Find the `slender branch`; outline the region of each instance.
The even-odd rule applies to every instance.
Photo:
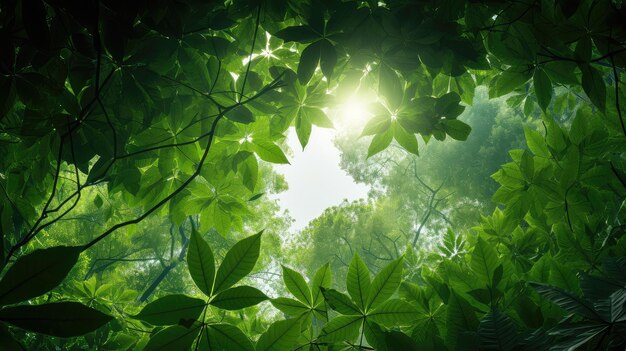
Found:
[[[245,74],[243,78],[240,96],[240,100],[243,99],[244,95],[245,88],[251,65],[253,52],[255,47],[257,37],[260,21],[261,7],[261,3],[259,3],[256,18],[256,23],[254,32],[251,46],[249,59],[247,65]]]

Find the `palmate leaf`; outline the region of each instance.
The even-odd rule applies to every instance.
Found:
[[[261,302],[267,300],[268,298],[264,293],[253,287],[247,286],[239,286],[237,287],[229,288],[219,293],[211,300],[210,304],[219,308],[227,310],[237,310],[256,305]]]
[[[254,351],[254,346],[248,337],[237,327],[229,324],[220,323],[218,324],[208,324],[204,330],[200,343],[199,350],[217,350],[219,349],[231,351]]]
[[[192,321],[197,320],[206,305],[205,300],[190,297],[185,295],[177,294],[162,297],[148,304],[142,309],[140,313],[133,317],[153,325],[174,325],[179,324],[181,320],[188,321]]]
[[[294,297],[308,306],[312,306],[312,299],[311,292],[307,284],[301,274],[285,266],[282,266],[283,274],[283,279],[286,286],[288,290],[292,293]]]
[[[288,298],[279,297],[271,300],[272,305],[279,310],[284,313],[290,316],[298,316],[302,314],[310,311],[310,307],[305,305],[301,302],[297,300]]]
[[[207,243],[196,230],[192,230],[191,236],[187,254],[187,263],[190,274],[197,287],[207,296],[211,296],[212,292],[213,284],[215,277],[215,263],[212,251]]]
[[[332,289],[324,289],[322,291],[325,299],[329,306],[334,310],[342,314],[347,315],[358,315],[362,314],[358,307],[352,302],[348,296],[336,290]]]
[[[363,310],[365,309],[366,304],[369,294],[371,282],[369,270],[358,254],[355,254],[348,269],[346,284],[348,292],[357,306]]]
[[[372,283],[370,288],[366,306],[367,306],[367,309],[373,308],[381,304],[394,294],[400,285],[402,275],[403,263],[403,257],[400,257],[387,265],[377,274]]]
[[[53,289],[61,283],[76,263],[83,247],[56,246],[44,249],[36,250],[19,258],[8,270],[0,282],[0,305],[10,304],[20,302],[35,297],[39,296]]]
[[[322,288],[330,288],[332,284],[332,273],[329,262],[325,264],[325,265],[319,268],[311,282],[311,289],[313,300],[313,306],[317,306],[324,301],[324,297],[322,293]]]
[[[293,345],[295,345],[300,335],[300,330],[301,322],[299,318],[291,319],[279,321],[274,323],[260,336],[256,346],[256,351],[287,351],[291,349]]]
[[[418,316],[418,310],[411,304],[399,299],[392,299],[384,302],[373,310],[367,313],[367,319],[379,324],[390,327],[405,325],[410,325]]]
[[[195,325],[190,328],[183,327],[183,326],[176,325],[165,328],[153,335],[145,346],[144,351],[184,351],[189,349],[197,337],[200,330],[200,325]]]
[[[26,305],[7,307],[0,310],[0,321],[8,323],[26,330],[48,335],[62,337],[69,337],[82,335],[92,331],[102,326],[110,321],[112,317],[94,309],[85,306],[76,302],[61,302],[38,305]]]
[[[262,231],[236,243],[227,253],[216,274],[215,283],[213,291],[215,294],[232,286],[253,270],[259,255]]]
[[[354,341],[357,337],[364,317],[360,316],[338,316],[328,322],[321,331],[319,339],[324,342],[333,342]]]

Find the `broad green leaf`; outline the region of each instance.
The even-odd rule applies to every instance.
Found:
[[[552,85],[550,79],[545,72],[541,69],[535,69],[533,79],[533,83],[535,94],[537,98],[539,105],[543,111],[546,111],[550,103],[552,96]]]
[[[247,107],[243,105],[238,105],[238,106],[229,111],[225,113],[225,117],[232,121],[247,124],[254,122],[255,118],[251,111]]]
[[[391,128],[386,131],[380,134],[376,134],[372,140],[368,148],[368,152],[367,156],[368,158],[382,151],[387,148],[390,144],[393,138],[393,131]]]
[[[247,286],[240,286],[236,287],[230,288],[219,293],[211,300],[210,304],[219,308],[227,310],[237,310],[251,306],[257,305],[259,303],[268,299],[268,298],[264,293],[253,287]]]
[[[229,324],[221,323],[217,324],[209,324],[205,329],[203,339],[209,339],[213,343],[219,345],[223,350],[234,351],[254,351],[254,346],[248,337],[237,327]],[[199,348],[202,350],[206,350],[209,348]]]
[[[311,121],[307,118],[309,117],[302,112],[304,111],[300,111],[296,117],[295,126],[296,133],[302,147],[304,149],[308,143],[312,129]]]
[[[337,55],[335,47],[326,39],[322,39],[320,42],[320,67],[325,77],[330,80],[333,74],[333,71],[337,61]]]
[[[533,129],[529,127],[525,126],[524,131],[526,142],[529,148],[535,155],[543,157],[549,157],[550,153],[548,149],[545,141],[543,137],[540,133]]]
[[[307,26],[292,26],[283,29],[273,34],[277,37],[284,40],[286,42],[294,41],[296,42],[305,43],[310,42],[320,37],[311,27]]]
[[[302,111],[306,114],[310,122],[315,125],[319,127],[326,128],[332,128],[334,127],[332,122],[324,112],[320,108],[303,107]]]
[[[61,283],[76,263],[83,247],[56,246],[49,248],[36,250],[21,257],[10,267],[0,282],[0,305],[3,305],[15,303],[39,296],[53,289]]]
[[[494,271],[498,265],[498,256],[493,246],[480,237],[479,236],[471,256],[470,268],[479,280],[479,284],[486,286],[492,284]]]
[[[361,136],[365,136],[379,134],[386,132],[390,127],[392,122],[391,117],[387,114],[379,114],[369,119],[362,131]]]
[[[181,320],[190,321],[188,320],[196,321],[206,305],[205,301],[200,299],[194,298],[185,295],[177,294],[175,295],[168,295],[158,299],[146,305],[141,312],[133,317],[153,325],[177,325]]]
[[[336,290],[332,289],[324,289],[322,291],[325,299],[329,306],[334,310],[342,314],[347,315],[358,315],[362,314],[358,307],[350,300],[350,297]]]
[[[403,333],[399,331],[392,330],[385,333],[385,337],[386,345],[389,351],[416,351],[421,350],[421,345],[412,338]]]
[[[305,85],[309,82],[313,75],[318,65],[319,59],[320,61],[322,41],[321,40],[313,43],[309,45],[302,51],[299,62],[297,72],[298,79],[301,85]]]
[[[456,140],[465,141],[468,137],[471,131],[471,127],[465,123],[459,120],[453,119],[447,119],[442,121],[443,127],[445,132],[451,137]]]
[[[338,316],[328,322],[321,331],[319,339],[324,342],[333,342],[354,341],[357,337],[364,317],[360,316]]]
[[[312,306],[312,301],[311,292],[306,282],[301,274],[283,265],[282,267],[283,273],[283,280],[288,290],[292,293],[294,297],[308,306]]]
[[[395,111],[399,107],[403,97],[403,91],[401,83],[397,73],[386,64],[382,63],[379,69],[379,83],[378,94],[383,97],[384,97],[388,105],[388,107],[391,111]]]
[[[369,270],[358,254],[355,254],[348,269],[346,284],[348,292],[352,298],[352,299],[360,309],[364,310],[370,291],[370,287],[371,283]]]
[[[418,142],[415,135],[407,131],[398,123],[394,123],[393,127],[394,129],[394,139],[407,151],[419,156]]]
[[[367,309],[373,308],[381,304],[393,295],[400,285],[402,276],[403,264],[404,264],[402,256],[387,265],[378,273],[372,282],[369,292],[367,303]]]
[[[272,305],[279,310],[284,313],[290,316],[298,316],[302,314],[310,311],[310,307],[305,305],[301,302],[297,300],[288,298],[279,297],[271,300]]]
[[[504,350],[502,351],[512,350],[517,346],[518,342],[517,328],[512,320],[508,316],[496,309],[488,312],[480,322],[478,331],[480,347],[485,350]]]
[[[144,349],[144,351],[184,351],[189,349],[197,337],[200,330],[199,326],[195,325],[190,328],[182,327],[184,326],[175,325],[166,328],[158,332],[151,337]]]
[[[324,296],[323,296],[321,288],[330,288],[332,284],[332,274],[330,265],[331,264],[327,263],[319,268],[315,274],[313,279],[311,282],[311,288],[313,299],[313,306],[316,306],[324,301]]]
[[[297,342],[300,335],[301,320],[296,318],[297,319],[291,319],[274,322],[259,338],[256,345],[256,351],[289,351]]]
[[[263,160],[267,162],[279,164],[290,164],[287,158],[281,149],[275,144],[269,141],[262,139],[253,139],[252,144],[252,148],[255,153]]]
[[[441,117],[445,117],[448,119],[454,119],[458,116],[464,111],[465,107],[460,105],[461,99],[459,95],[455,92],[449,92],[436,100],[435,107],[435,111],[437,115]]]
[[[604,112],[606,108],[606,85],[603,80],[602,73],[598,69],[588,64],[586,65],[580,65],[579,67],[582,73],[582,85],[583,89],[591,101],[600,111]]]
[[[392,327],[402,325],[410,325],[414,320],[418,318],[418,310],[411,304],[399,299],[391,299],[382,303],[372,310],[367,313],[367,319],[385,326]]]
[[[469,342],[465,338],[466,332],[474,332],[477,330],[479,323],[474,308],[464,299],[455,292],[451,292],[446,311],[446,327],[447,332],[446,339],[452,346]]]
[[[196,230],[193,230],[191,234],[187,255],[187,262],[189,271],[192,278],[197,287],[207,296],[211,296],[212,294],[213,283],[215,278],[215,261],[212,251],[207,243]]]
[[[60,302],[58,303],[50,303],[39,305],[23,305],[10,307],[6,307],[0,310],[0,321],[5,322],[29,331],[59,337],[70,337],[82,335],[97,329],[109,322],[112,317],[94,309],[85,306],[76,302]]]
[[[572,293],[559,288],[540,283],[529,282],[529,285],[533,287],[539,294],[548,299],[570,313],[578,314],[593,320],[602,321],[603,319],[593,307],[591,303],[583,299],[576,296]]]
[[[216,276],[214,288],[214,293],[220,292],[232,286],[253,270],[259,255],[262,231],[256,234],[241,240],[234,245],[227,253],[218,270]]]
[[[5,325],[0,325],[0,343],[5,351],[26,351],[26,348],[18,341],[12,336],[8,329]]]
[[[495,90],[490,90],[489,94],[491,98],[498,97],[507,94],[516,89],[523,86],[532,76],[532,70],[529,70],[527,66],[513,66],[504,71],[503,73],[498,76],[495,85]]]

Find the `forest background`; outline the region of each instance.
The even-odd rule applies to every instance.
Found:
[[[445,1],[224,1],[8,0],[0,6],[0,343],[6,350],[391,350],[623,349],[626,344],[626,239],[623,226],[626,190],[624,80],[626,65],[626,11],[619,0]],[[272,165],[289,163],[286,135],[293,129],[303,149],[318,128],[335,128],[343,170],[371,189],[368,198],[331,207],[297,233],[289,233],[291,220],[272,197],[289,186]],[[348,119],[340,112],[360,101],[358,119]]]

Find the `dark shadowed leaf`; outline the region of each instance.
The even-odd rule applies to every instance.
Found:
[[[69,337],[82,335],[92,331],[102,326],[110,321],[112,317],[96,310],[85,306],[76,302],[61,302],[38,305],[26,305],[3,308],[0,312],[0,320],[26,330],[48,335],[62,337]]]
[[[50,248],[37,250],[21,257],[11,266],[0,282],[0,305],[10,304],[26,300],[44,294],[59,285],[65,278],[69,272],[76,263],[80,254],[82,247],[57,246]]]
[[[189,328],[177,325],[175,326],[168,327],[158,332],[151,337],[144,349],[144,351],[184,351],[189,349],[199,333],[200,327],[196,325]]]
[[[139,314],[135,315],[134,318],[144,321],[153,325],[174,325],[179,324],[181,320],[187,321],[192,320],[197,320],[206,305],[204,300],[199,299],[180,294],[175,294],[162,297],[146,305]]]

